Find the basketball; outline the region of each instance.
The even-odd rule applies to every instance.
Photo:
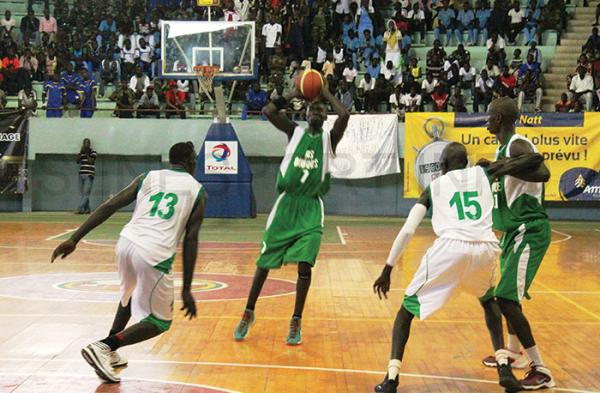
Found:
[[[315,70],[309,69],[299,74],[296,80],[296,87],[302,94],[307,100],[313,100],[318,97],[320,93],[323,86],[323,79],[320,73]]]

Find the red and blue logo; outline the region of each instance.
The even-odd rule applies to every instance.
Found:
[[[231,151],[228,145],[224,143],[222,143],[213,147],[212,151],[211,153],[213,158],[218,162],[222,162],[226,160],[230,157],[231,153]]]

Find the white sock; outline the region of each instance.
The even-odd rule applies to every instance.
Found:
[[[520,342],[517,336],[509,333],[508,338],[507,349],[511,351],[512,352],[519,353],[520,351]]]
[[[495,351],[495,356],[496,362],[500,365],[508,365],[509,363],[509,354],[508,350],[502,349]]]
[[[528,357],[533,364],[539,366],[544,366],[544,363],[538,349],[537,345],[533,345],[535,346],[525,349],[525,353],[526,352]]]
[[[400,369],[401,365],[401,361],[397,359],[393,359],[389,361],[388,370],[388,379],[393,380],[398,376]]]

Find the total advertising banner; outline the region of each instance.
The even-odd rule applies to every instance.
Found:
[[[390,174],[400,173],[398,145],[398,120],[395,114],[388,115],[351,115],[344,136],[336,148],[336,157],[333,161],[331,171],[333,177],[343,179],[359,179],[368,178]],[[330,130],[338,116],[329,116],[323,126],[324,130]]]
[[[545,199],[551,201],[600,201],[600,113],[542,113],[521,115],[516,126],[516,132],[530,140],[544,157],[551,174],[550,180],[545,184]],[[404,197],[417,198],[424,187],[434,178],[440,175],[439,168],[439,156],[448,141],[456,141],[466,146],[471,164],[482,158],[494,160],[499,141],[486,130],[487,115],[483,114],[423,113],[410,113],[406,115],[405,136]]]
[[[225,174],[238,175],[238,141],[205,141],[205,174]]]

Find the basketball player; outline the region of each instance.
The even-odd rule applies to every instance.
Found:
[[[487,324],[490,331],[502,331],[501,314],[506,318],[509,332],[508,345],[511,361],[515,363],[523,363],[524,357],[519,351],[519,342],[523,347],[530,362],[530,369],[521,383],[525,390],[534,390],[553,387],[555,383],[550,371],[545,365],[535,341],[529,323],[522,310],[520,303],[524,297],[529,298],[528,291],[550,244],[551,230],[547,215],[543,206],[544,183],[550,178],[550,172],[542,161],[537,166],[526,172],[514,175],[499,176],[493,185],[494,200],[493,221],[494,229],[504,232],[501,242],[502,253],[500,259],[501,275],[498,285],[482,299]],[[490,107],[488,131],[498,138],[500,145],[496,154],[497,162],[537,152],[536,147],[526,138],[515,133],[515,124],[520,114],[512,99],[504,97],[493,101]],[[484,364],[495,366],[492,360],[486,357]],[[488,165],[490,161],[480,160],[481,165]]]
[[[235,340],[240,341],[244,339],[255,319],[254,311],[256,302],[270,269],[279,269],[283,264],[297,263],[298,267],[295,308],[290,322],[287,340],[287,345],[298,345],[302,343],[301,328],[301,320],[305,302],[311,281],[311,269],[314,265],[320,247],[324,221],[324,208],[322,197],[329,191],[331,161],[337,146],[344,134],[350,116],[343,104],[331,94],[326,83],[321,89],[321,97],[331,104],[338,117],[330,131],[325,131],[322,127],[327,117],[325,104],[321,102],[311,103],[307,116],[308,128],[304,129],[289,119],[282,110],[288,106],[288,101],[301,95],[295,91],[268,104],[263,109],[263,113],[274,126],[286,134],[289,142],[277,178],[277,189],[279,195],[272,210],[269,215],[255,274],[246,307],[234,333]]]
[[[178,242],[183,234],[183,282],[182,297],[185,316],[191,319],[196,315],[195,301],[190,291],[197,254],[198,233],[202,222],[206,197],[205,188],[193,178],[196,155],[191,143],[177,143],[171,147],[169,154],[171,169],[151,171],[138,177],[128,186],[97,209],[79,228],[73,235],[54,250],[51,262],[59,256],[63,259],[74,251],[79,241],[89,232],[104,222],[118,210],[136,200],[135,210],[131,219],[121,232],[116,248],[118,269],[120,280],[120,302],[109,334],[105,339],[91,343],[82,349],[82,355],[101,378],[109,382],[120,382],[119,377],[113,367],[124,366],[128,362],[116,352],[118,348],[150,339],[168,330],[172,320],[173,297],[172,267]],[[132,315],[138,322],[125,329]]]
[[[493,197],[490,178],[527,169],[544,159],[538,154],[531,154],[515,159],[507,160],[490,165],[487,170],[479,166],[467,168],[468,161],[465,147],[454,141],[444,149],[440,161],[443,175],[432,182],[412,208],[406,221],[394,242],[381,276],[374,282],[374,291],[386,297],[389,290],[392,270],[428,209],[432,208],[432,226],[438,237],[423,258],[417,272],[406,290],[403,304],[396,317],[393,330],[392,350],[387,374],[383,382],[375,387],[375,392],[395,393],[399,382],[399,374],[405,348],[414,316],[422,320],[433,314],[445,304],[456,287],[461,286],[478,297],[484,296],[494,284],[496,259],[500,251],[497,239],[492,230]],[[498,363],[499,384],[514,392],[519,388],[519,383],[512,373],[507,351],[497,345],[495,358]],[[498,337],[492,337],[493,343],[502,340],[501,330]]]

